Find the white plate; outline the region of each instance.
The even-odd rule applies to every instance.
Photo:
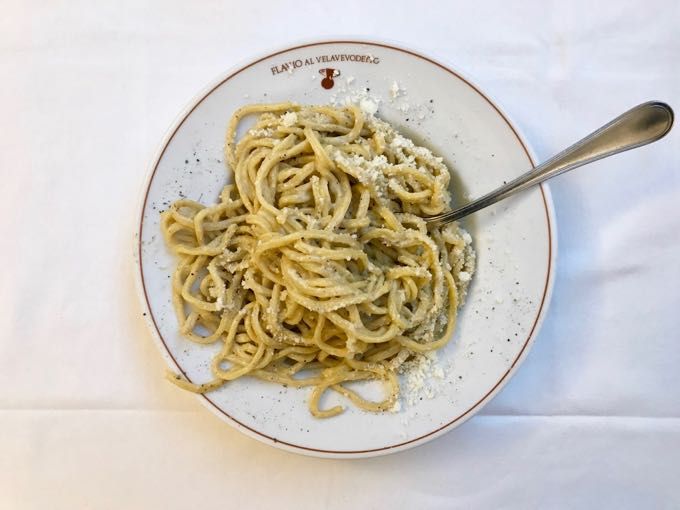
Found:
[[[170,300],[170,274],[175,263],[159,233],[159,211],[182,195],[211,204],[229,177],[222,155],[226,127],[233,110],[247,103],[291,100],[303,103],[329,103],[368,87],[370,96],[382,99],[378,114],[443,157],[462,183],[467,196],[477,197],[533,166],[527,144],[497,105],[457,72],[440,63],[406,49],[380,43],[353,41],[329,41],[306,44],[276,52],[232,71],[200,94],[169,131],[151,168],[140,214],[139,247],[139,286],[152,333],[171,368],[182,372],[192,381],[202,382],[210,379],[207,363],[215,350],[195,345],[179,335]],[[258,440],[294,452],[327,457],[361,457],[391,453],[421,444],[459,425],[474,414],[500,390],[524,358],[538,330],[549,301],[557,243],[551,201],[547,187],[542,186],[476,214],[465,226],[471,231],[478,256],[478,269],[453,340],[439,355],[446,376],[437,382],[436,394],[396,413],[372,414],[348,406],[345,414],[321,421],[310,416],[306,402],[309,389],[291,389],[246,377],[199,398],[224,421]],[[390,86],[396,81],[400,90],[396,99],[391,98]],[[342,397],[329,395],[327,405]]]

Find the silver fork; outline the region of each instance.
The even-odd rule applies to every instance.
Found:
[[[424,218],[429,225],[441,225],[457,220],[544,181],[565,172],[607,157],[657,141],[666,135],[673,125],[674,113],[669,105],[658,101],[650,101],[634,107],[571,146],[526,173],[491,192],[457,209],[435,216]]]

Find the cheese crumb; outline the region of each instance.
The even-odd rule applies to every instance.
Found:
[[[297,118],[297,114],[294,112],[286,112],[281,116],[282,124],[286,127],[290,127],[297,123],[298,119]]]
[[[399,95],[400,89],[399,85],[395,80],[391,85],[389,90],[391,98],[394,99]]]
[[[264,129],[250,129],[248,132],[249,135],[257,137],[270,137],[274,134],[272,129],[266,129],[262,128]]]
[[[404,398],[406,403],[411,407],[424,397],[429,399],[433,398],[441,392],[444,383],[445,373],[439,362],[436,351],[431,351],[423,354],[417,354],[407,362],[403,363],[399,369],[400,374],[405,378],[405,384],[403,387],[405,391]]]
[[[363,112],[369,115],[373,115],[377,112],[378,108],[378,104],[370,99],[366,98],[361,100],[359,106]]]

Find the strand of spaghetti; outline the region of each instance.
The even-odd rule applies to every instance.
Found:
[[[294,103],[286,102],[267,105],[261,104],[252,105],[248,105],[237,110],[233,115],[229,123],[226,139],[225,148],[225,154],[229,164],[232,169],[236,167],[234,156],[234,145],[237,127],[242,118],[253,113],[259,113],[279,111],[294,110],[300,108]]]

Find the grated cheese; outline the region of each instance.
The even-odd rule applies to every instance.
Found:
[[[412,406],[424,398],[432,399],[442,391],[445,372],[439,361],[436,351],[430,351],[423,354],[416,354],[413,358],[406,362],[400,367],[399,372],[402,376],[405,384],[403,386],[404,392],[403,397],[408,406]]]
[[[257,137],[269,137],[273,136],[273,129],[269,128],[265,128],[267,129],[250,129],[248,132],[249,135]]]
[[[373,115],[377,112],[378,108],[378,103],[370,99],[366,98],[367,99],[361,99],[359,105],[363,112],[369,115]]]
[[[395,80],[391,85],[389,90],[391,98],[394,99],[399,95],[400,89],[398,84]]]
[[[290,127],[297,123],[297,114],[294,112],[285,112],[281,117],[283,126]]]

